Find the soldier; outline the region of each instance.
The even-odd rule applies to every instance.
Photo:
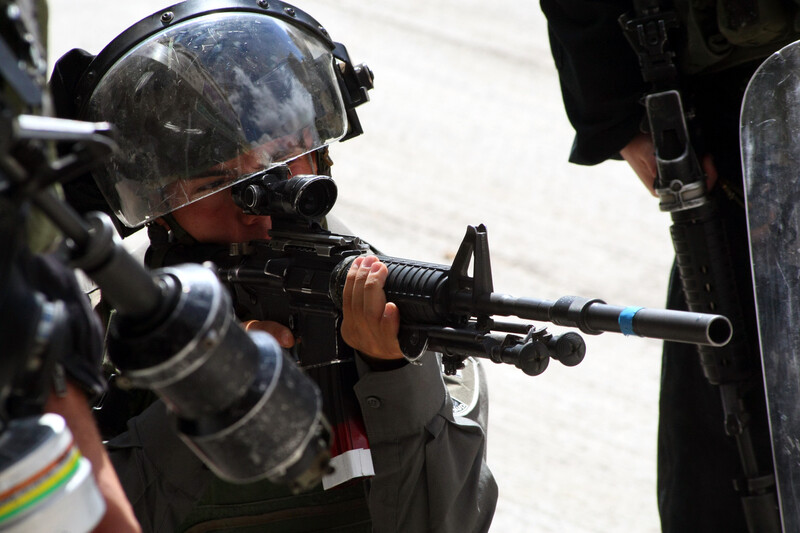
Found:
[[[756,331],[739,149],[739,110],[746,85],[763,58],[798,36],[792,21],[798,16],[796,3],[768,0],[753,2],[739,0],[719,2],[675,2],[680,27],[669,35],[675,50],[684,105],[694,118],[693,141],[727,237],[736,282],[731,297],[740,299],[745,321],[744,331],[736,331],[746,345],[747,360],[740,363],[748,374],[735,384],[737,400],[750,413],[741,421],[751,435],[756,476],[769,481],[761,488],[740,481],[754,474],[744,472],[736,440],[726,435],[726,423],[732,434],[737,433],[722,406],[719,389],[710,385],[693,346],[666,342],[663,354],[658,445],[658,504],[664,532],[697,531],[773,531],[777,514],[770,440]],[[622,32],[618,19],[633,10],[633,2],[621,0],[608,2],[540,0],[548,21],[552,52],[560,77],[565,108],[576,133],[569,161],[590,166],[609,159],[625,159],[650,192],[655,195],[656,163],[653,140],[647,130],[642,97],[648,92],[637,57]],[[687,309],[677,270],[673,269],[667,305],[672,309]]]
[[[366,100],[367,79],[357,75],[343,47],[332,42],[323,28],[302,11],[282,2],[188,1],[162,10],[127,30],[95,58],[79,50],[61,58],[54,73],[54,90],[61,115],[112,121],[119,133],[120,154],[94,176],[102,196],[86,180],[67,191],[73,202],[100,207],[115,214],[128,228],[147,224],[152,244],[146,259],[150,267],[184,259],[202,260],[203,245],[269,238],[270,217],[246,215],[234,202],[229,188],[258,171],[284,164],[291,174],[326,174],[330,167],[327,145],[361,133],[354,107]],[[345,287],[342,338],[357,351],[358,380],[354,388],[369,441],[375,476],[358,476],[331,489],[291,495],[287,489],[267,482],[236,485],[216,479],[173,433],[160,400],[140,412],[112,416],[117,425],[128,422],[126,432],[103,424],[110,432],[109,453],[145,530],[190,530],[214,524],[215,530],[288,526],[295,532],[339,528],[350,531],[488,531],[498,490],[485,462],[485,388],[478,407],[456,415],[444,384],[437,354],[427,353],[417,365],[404,360],[397,341],[399,317],[395,304],[387,304],[382,290],[387,268],[372,257],[356,259]],[[287,348],[296,343],[287,324],[250,321],[246,326],[270,331]]]

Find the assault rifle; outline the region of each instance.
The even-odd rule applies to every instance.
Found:
[[[673,224],[670,229],[686,303],[691,311],[712,310],[724,314],[733,324],[733,338],[726,346],[698,345],[701,366],[709,383],[719,387],[724,413],[725,432],[737,442],[744,477],[734,481],[740,495],[748,528],[752,532],[778,532],[782,530],[771,461],[759,460],[753,444],[749,423],[753,415],[743,396],[747,381],[760,370],[758,347],[750,339],[737,289],[728,240],[716,204],[708,193],[704,174],[692,145],[678,82],[678,71],[673,59],[675,55],[669,45],[669,32],[680,25],[676,12],[660,9],[659,0],[635,0],[635,14],[621,16],[619,21],[628,40],[638,57],[644,81],[651,84],[652,90],[645,98],[646,111],[656,154],[657,174],[655,189],[660,201],[660,209],[671,214]]]
[[[288,168],[281,166],[254,174],[231,188],[233,199],[247,214],[272,216],[271,239],[223,246],[210,244],[183,245],[159,238],[158,228],[151,228],[150,266],[164,266],[188,262],[210,262],[230,290],[235,312],[240,320],[269,320],[289,326],[297,340],[292,352],[296,360],[321,389],[325,416],[331,423],[334,440],[331,452],[337,473],[322,480],[326,488],[370,473],[363,450],[369,448],[353,388],[358,378],[355,353],[340,335],[342,293],[348,269],[357,256],[373,252],[389,268],[384,290],[387,300],[397,304],[401,319],[399,342],[406,359],[414,362],[427,350],[441,353],[445,374],[455,374],[472,355],[516,366],[528,375],[541,375],[553,358],[568,366],[578,365],[586,355],[583,338],[575,331],[553,336],[544,327],[498,320],[494,316],[515,316],[525,320],[548,321],[561,326],[574,327],[587,334],[599,334],[605,331],[718,346],[726,344],[731,336],[731,323],[722,315],[612,306],[600,300],[569,296],[553,302],[494,293],[485,226],[470,226],[451,266],[383,256],[357,236],[333,233],[323,227],[324,218],[336,202],[336,184],[327,176],[300,175],[288,180]]]
[[[592,335],[607,331],[675,341],[720,346],[728,342],[731,335],[730,322],[721,315],[606,305],[602,300],[567,296],[553,302],[529,298],[518,298],[493,292],[493,287],[486,227],[470,225],[451,266],[378,255],[389,271],[384,289],[388,300],[397,304],[401,318],[400,345],[407,359],[414,361],[427,350],[442,352],[446,374],[455,373],[466,357],[475,356],[514,365],[530,375],[539,375],[553,358],[570,367],[581,362],[586,351],[582,337],[575,331],[553,336],[546,328],[498,320],[494,316],[510,316],[575,328]],[[233,188],[234,200],[248,213],[272,216],[271,240],[232,245],[228,255],[217,254],[213,257],[220,279],[230,287],[240,319],[272,320],[288,325],[299,339],[297,358],[306,369],[344,358],[349,349],[339,335],[341,296],[347,272],[354,257],[376,251],[356,236],[331,233],[319,222],[335,203],[336,187],[330,178],[323,176],[297,176],[288,181],[274,169],[260,173]]]

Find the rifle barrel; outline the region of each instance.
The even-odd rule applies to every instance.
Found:
[[[480,299],[478,303],[479,310],[492,315],[515,316],[523,319],[552,322],[557,325],[575,327],[588,334],[598,334],[606,331],[679,342],[718,346],[724,346],[731,338],[732,328],[730,321],[725,316],[703,313],[608,305],[601,300],[570,296],[565,296],[554,302],[529,298],[520,298],[492,292],[487,298]]]

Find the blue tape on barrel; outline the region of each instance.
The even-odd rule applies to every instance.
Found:
[[[618,320],[621,332],[625,335],[637,335],[633,328],[633,319],[635,315],[642,307],[629,306],[625,308],[620,314]]]

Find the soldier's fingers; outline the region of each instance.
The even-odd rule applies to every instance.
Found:
[[[364,314],[365,285],[369,276],[372,265],[378,260],[373,256],[365,256],[354,276],[352,292],[352,299],[350,303],[350,309],[353,314],[354,319],[359,320]]]
[[[709,154],[704,157],[702,161],[702,165],[703,169],[706,174],[707,178],[707,189],[709,190],[713,189],[713,188],[716,183],[718,178],[718,173],[712,156],[713,155]]]
[[[372,321],[381,321],[386,303],[386,298],[383,289],[388,273],[387,267],[382,263],[377,260],[370,265],[364,285],[363,297],[365,318]]]
[[[363,256],[356,257],[351,265],[346,277],[342,295],[342,300],[343,310],[349,310],[352,305],[353,291],[356,275],[364,258]]]
[[[266,332],[272,335],[282,347],[289,348],[293,346],[295,342],[294,336],[289,328],[279,323],[271,321],[265,321],[251,320],[242,324],[246,331],[257,330]]]
[[[397,307],[392,301],[385,305],[381,322],[381,335],[387,347],[387,355],[393,358],[398,358],[403,356],[402,351],[399,345],[398,337],[400,321],[399,311]]]

